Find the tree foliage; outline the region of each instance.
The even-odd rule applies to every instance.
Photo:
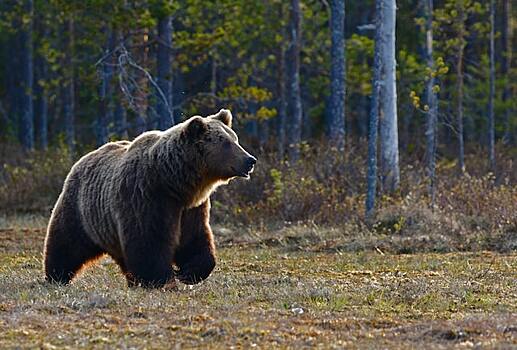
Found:
[[[107,105],[111,112],[127,110],[127,130],[131,135],[156,126],[156,103],[159,98],[152,81],[157,75],[156,53],[158,48],[157,23],[165,16],[172,16],[173,37],[171,50],[174,118],[179,121],[192,114],[211,113],[219,107],[231,107],[237,116],[237,125],[252,142],[260,139],[261,145],[275,145],[280,102],[278,77],[282,76],[279,51],[288,47],[289,3],[284,1],[184,0],[173,1],[153,0],[116,1],[98,0],[81,1],[35,0],[33,14],[24,10],[23,1],[5,0],[0,5],[0,135],[14,142],[18,138],[21,113],[20,66],[21,58],[20,35],[29,23],[34,23],[32,38],[35,60],[41,60],[35,67],[34,93],[46,96],[48,112],[48,134],[50,144],[57,145],[64,135],[64,109],[61,88],[71,75],[74,79],[76,144],[94,144],[99,110],[103,65],[109,65],[113,71],[109,82],[113,93]],[[456,69],[458,48],[464,48],[465,96],[464,107],[465,139],[467,143],[486,144],[486,108],[488,92],[488,44],[489,20],[487,2],[472,0],[435,0],[433,28],[435,37],[434,70],[427,69],[422,49],[424,41],[422,12],[418,1],[398,1],[396,51],[399,124],[401,143],[407,151],[422,150],[423,144],[418,141],[425,122],[426,104],[421,100],[426,82],[431,76],[436,80],[434,91],[439,92],[438,151],[449,155],[450,145],[456,143]],[[327,1],[300,1],[303,33],[300,56],[300,82],[305,139],[322,137],[324,131],[326,107],[330,94],[331,59],[330,6]],[[347,139],[355,140],[366,136],[372,77],[374,1],[346,2],[345,36],[346,76],[346,111]],[[514,112],[516,100],[510,96],[516,90],[515,67],[510,66],[506,74],[497,74],[494,104],[496,143],[509,128],[514,134],[517,123]],[[504,18],[501,5],[496,10],[496,54],[506,47],[500,34]],[[110,116],[106,121],[108,136],[113,139],[124,134],[126,128]],[[74,19],[74,40],[70,49],[63,47],[69,34],[63,24]],[[505,54],[497,54],[495,69],[501,72]],[[110,33],[117,33],[113,50],[106,50]],[[39,139],[41,125],[35,122],[35,136]],[[42,61],[46,74],[37,71]]]

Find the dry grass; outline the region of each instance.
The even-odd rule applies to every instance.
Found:
[[[169,348],[174,347],[247,348],[256,346],[260,348],[434,348],[466,347],[507,348],[517,346],[517,256],[515,252],[504,254],[491,252],[453,253],[388,254],[378,247],[364,243],[375,239],[373,234],[355,237],[355,245],[350,246],[351,238],[338,229],[326,230],[316,226],[298,226],[278,232],[252,231],[239,233],[218,228],[219,265],[207,281],[192,288],[182,286],[178,292],[152,291],[128,288],[113,262],[107,258],[93,268],[87,269],[71,286],[61,287],[44,284],[41,268],[41,251],[44,235],[44,217],[0,217],[0,348]]]

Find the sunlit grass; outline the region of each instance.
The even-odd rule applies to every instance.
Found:
[[[478,345],[507,347],[517,344],[517,255],[485,252],[439,254],[435,253],[398,255],[386,254],[374,249],[347,252],[331,249],[311,251],[311,241],[297,240],[293,247],[288,243],[273,245],[267,238],[263,244],[255,235],[252,241],[220,245],[218,266],[207,281],[191,288],[181,285],[179,291],[128,289],[116,265],[108,258],[104,258],[96,265],[84,271],[71,285],[63,287],[46,284],[42,279],[41,249],[44,232],[42,228],[25,229],[21,220],[0,234],[0,348],[20,347],[82,347],[105,348],[113,347],[168,348],[175,346],[228,348],[233,345],[247,348],[255,344],[260,347],[354,347],[401,348]]]

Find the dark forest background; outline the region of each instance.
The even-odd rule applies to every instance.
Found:
[[[403,209],[428,208],[436,213],[458,212],[470,218],[484,217],[491,225],[515,226],[516,205],[515,168],[517,121],[515,99],[517,77],[514,59],[514,17],[517,7],[511,1],[437,0],[317,1],[147,0],[127,1],[4,0],[0,4],[0,203],[3,210],[49,210],[73,161],[88,151],[110,140],[131,138],[149,129],[166,129],[195,114],[210,115],[222,108],[231,108],[242,143],[260,158],[252,183],[240,182],[216,193],[214,210],[220,218],[247,223],[269,219],[283,223],[296,221],[340,224],[350,220],[360,222],[388,210],[390,230],[396,230],[397,222],[408,216],[429,215],[400,213]]]

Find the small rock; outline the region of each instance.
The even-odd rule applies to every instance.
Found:
[[[305,313],[304,312],[303,308],[299,307],[294,307],[296,308],[292,308],[291,311],[292,312],[295,314],[299,314],[298,315]]]

